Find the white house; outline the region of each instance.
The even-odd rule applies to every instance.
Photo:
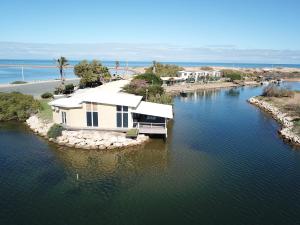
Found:
[[[56,99],[48,104],[52,106],[53,112],[53,119],[55,123],[62,124],[67,128],[72,129],[88,129],[111,130],[126,132],[128,129],[135,128],[139,129],[139,133],[154,134],[163,134],[167,136],[167,124],[168,120],[173,118],[173,110],[171,105],[160,104],[142,101],[142,96],[133,95],[121,92],[121,88],[129,82],[125,80],[111,82],[95,88],[79,90],[70,97]]]
[[[210,77],[217,78],[221,77],[221,71],[217,70],[200,70],[198,71],[179,71],[177,72],[177,76],[182,79],[185,80],[192,78],[196,80],[200,79],[198,78]]]

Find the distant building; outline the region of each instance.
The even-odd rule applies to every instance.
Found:
[[[222,73],[221,71],[217,70],[201,70],[199,71],[178,71],[176,77],[161,77],[162,80],[164,85],[172,85],[177,83],[186,82],[194,82],[206,80],[209,78],[217,79],[221,77]]]
[[[199,78],[207,78],[205,77],[217,78],[221,77],[221,71],[217,70],[202,70],[198,71],[178,71],[176,76],[184,80],[192,79],[199,80]]]

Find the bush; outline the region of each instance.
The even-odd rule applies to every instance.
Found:
[[[65,85],[61,84],[59,86],[55,88],[54,94],[58,95],[59,94],[63,94],[65,90]]]
[[[233,70],[223,70],[222,73],[223,71],[223,76],[230,79],[231,81],[236,80],[241,80],[243,77],[245,75],[241,72]]]
[[[273,85],[270,85],[265,88],[264,89],[262,95],[262,96],[267,97],[290,97],[294,96],[294,92],[286,88],[280,88]]]
[[[145,80],[148,84],[157,85],[162,85],[163,82],[162,81],[159,77],[152,73],[146,73],[138,75],[133,79],[136,80]]]
[[[72,84],[66,84],[65,87],[64,94],[69,94],[74,92],[74,90],[75,86],[71,83]]]
[[[159,103],[162,104],[169,104],[169,105],[173,104],[173,99],[171,95],[165,94],[156,94],[158,95],[153,96],[155,95],[150,96],[148,100],[149,100],[149,102]]]
[[[202,70],[210,71],[214,69],[213,68],[208,66],[205,66],[201,67],[201,71]]]
[[[53,98],[53,94],[49,92],[46,92],[42,94],[41,97],[42,98],[44,99]]]
[[[0,121],[17,120],[23,121],[25,120],[33,114],[39,113],[38,112],[41,107],[40,103],[36,100],[30,95],[25,95],[17,92],[14,92],[10,93],[0,93]]]
[[[11,84],[24,84],[28,82],[25,81],[13,81],[15,82],[11,82]]]
[[[178,71],[183,70],[183,68],[176,65],[167,64],[163,64],[156,62],[155,64],[155,68],[153,71],[153,66],[150,67],[146,69],[146,73],[153,73],[154,70],[155,72],[155,74],[160,77],[176,77]]]
[[[58,124],[54,124],[49,130],[47,133],[47,136],[50,138],[56,138],[62,135],[62,131],[65,130],[62,126]]]

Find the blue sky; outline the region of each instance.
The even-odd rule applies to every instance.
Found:
[[[286,62],[296,63],[300,58],[300,17],[299,13],[300,1],[292,0],[203,0],[187,0],[183,1],[175,0],[153,0],[149,1],[137,0],[118,1],[114,0],[104,1],[99,0],[71,1],[13,0],[9,1],[1,1],[0,26],[1,30],[0,41],[1,58],[7,58],[4,54],[14,58],[26,56],[31,58],[42,57],[64,54],[74,58],[89,57],[89,51],[76,52],[76,44],[88,44],[91,57],[106,57],[137,60],[143,60],[157,57],[162,60],[180,60],[180,52],[183,52],[181,60],[204,61],[222,60],[227,61],[257,61],[262,60],[261,55],[266,55],[265,61]],[[168,54],[167,51],[176,48],[178,56]],[[114,55],[110,55],[108,46],[114,49]],[[91,44],[100,51],[104,53],[95,53]],[[41,49],[41,43],[47,44],[48,48]],[[259,56],[255,58],[255,52],[259,52]],[[206,55],[209,50],[210,56]],[[19,43],[24,43],[22,47]],[[14,51],[9,51],[12,47]]]

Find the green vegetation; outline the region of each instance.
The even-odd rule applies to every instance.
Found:
[[[45,120],[50,121],[52,121],[52,110],[50,105],[48,105],[48,104],[50,100],[48,99],[41,99],[43,100],[39,100],[41,106],[38,113],[38,117]]]
[[[163,82],[162,81],[159,77],[152,73],[146,73],[138,75],[133,79],[138,80],[144,80],[148,83],[154,85],[162,85]]]
[[[14,81],[10,83],[13,84],[24,84],[29,82],[23,81]]]
[[[25,95],[17,92],[13,92],[11,93],[0,93],[0,121],[4,121],[15,120],[23,121],[25,120],[33,114],[37,113],[41,107],[41,105],[39,101],[35,100],[32,96],[28,95]]]
[[[127,131],[126,136],[128,138],[136,138],[138,135],[138,129],[131,129]]]
[[[224,77],[227,78],[228,78],[232,81],[236,80],[240,80],[243,79],[244,75],[245,77],[245,74],[239,71],[233,70],[223,70],[222,72]]]
[[[49,92],[46,92],[42,94],[41,97],[41,98],[46,99],[53,98],[53,94]]]
[[[213,69],[213,68],[208,66],[204,66],[200,68],[202,69],[200,70],[212,71]]]
[[[130,84],[126,85],[123,89],[125,92],[129,93],[143,96],[143,100],[144,100],[157,103],[168,104],[172,104],[172,97],[166,94],[165,91],[162,86],[162,82],[160,78],[154,74],[150,73],[145,73],[147,74],[142,74],[135,77],[130,83]]]
[[[51,138],[56,138],[62,135],[62,131],[65,130],[62,126],[58,124],[54,124],[49,130],[47,134],[48,137]]]
[[[286,88],[283,88],[277,87],[274,85],[270,85],[265,88],[264,89],[262,95],[262,96],[267,97],[292,97],[294,96],[294,92]]]
[[[176,77],[178,71],[183,70],[183,68],[176,65],[166,64],[162,64],[155,61],[153,61],[153,65],[150,67],[146,69],[146,74],[153,73],[159,77]]]
[[[294,125],[293,131],[297,134],[300,135],[300,119],[296,119],[298,120],[293,121]]]
[[[172,96],[165,93],[161,94],[158,94],[149,96],[149,102],[151,102],[163,104],[172,104],[173,100]]]
[[[60,58],[56,60],[57,66],[59,70],[60,76],[60,78],[62,82],[63,83],[65,79],[64,76],[64,70],[69,64],[68,65],[68,60],[64,57],[60,57]]]
[[[90,63],[86,60],[82,60],[79,64],[75,65],[74,70],[75,75],[81,78],[80,83],[81,88],[88,87],[93,87],[98,86],[105,81],[110,80],[111,76],[107,67],[102,65],[100,61],[94,60]]]
[[[75,86],[71,83],[72,84],[62,84],[55,88],[54,94],[70,94],[74,92],[74,90]]]

